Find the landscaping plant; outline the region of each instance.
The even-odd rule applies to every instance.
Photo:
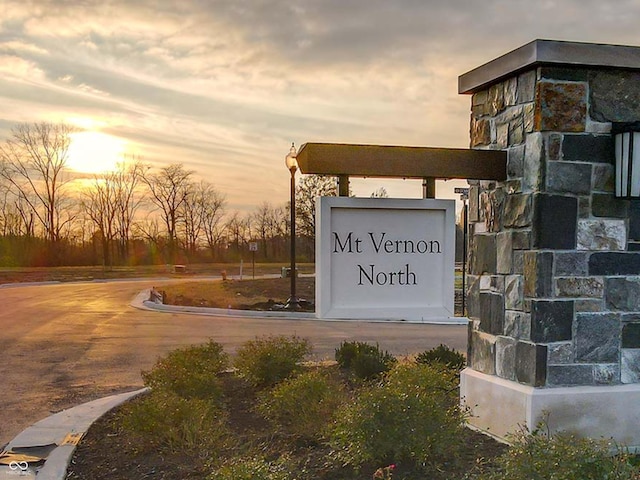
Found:
[[[441,343],[439,346],[425,351],[417,355],[415,360],[418,363],[426,364],[431,363],[437,363],[442,364],[457,371],[464,369],[466,362],[465,356],[459,352]]]
[[[382,351],[378,344],[372,345],[362,342],[343,342],[337,350],[336,348],[335,358],[338,364],[341,368],[348,369],[359,379],[369,380],[377,378],[382,374],[390,370],[396,362],[395,357],[386,351]]]

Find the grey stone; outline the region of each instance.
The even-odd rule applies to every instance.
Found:
[[[527,135],[525,142],[525,153],[523,179],[522,189],[526,192],[536,192],[540,190],[544,184],[544,175],[543,140],[542,133],[536,132]]]
[[[524,133],[525,135],[524,127],[523,118],[521,117],[512,121],[508,125],[508,145],[518,145],[524,143]]]
[[[635,322],[636,323],[640,323],[640,313],[623,313],[622,312],[621,317],[623,323],[631,323]]]
[[[472,106],[480,105],[484,105],[487,101],[488,97],[488,93],[487,90],[482,90],[472,95]]]
[[[632,252],[633,251],[640,251],[640,242],[633,241],[629,241],[627,247],[628,251]]]
[[[612,194],[606,194],[595,193],[592,195],[591,208],[594,217],[627,218],[628,213],[628,201],[617,198]]]
[[[553,292],[553,252],[524,251],[524,296],[538,298],[551,297]]]
[[[584,82],[588,81],[588,70],[581,68],[566,68],[554,66],[544,66],[539,69],[539,78],[544,79],[548,79],[557,81],[560,80],[575,82],[579,81]]]
[[[521,179],[510,179],[504,182],[505,191],[510,195],[513,194],[522,193],[522,183]]]
[[[640,348],[640,323],[630,322],[632,323],[625,323],[622,328],[622,348]]]
[[[640,275],[640,253],[628,252],[598,252],[590,255],[589,260],[589,275]]]
[[[599,312],[603,311],[603,300],[599,299],[575,299],[575,312]]]
[[[502,274],[507,274],[511,273],[512,265],[512,239],[511,232],[502,232],[497,234],[496,245],[497,243],[497,273]]]
[[[470,349],[469,356],[471,368],[479,372],[491,375],[495,375],[495,337],[478,331],[472,331],[469,345]]]
[[[495,274],[496,272],[496,236],[492,234],[484,234],[482,235],[475,235],[473,241],[475,250],[474,261],[471,267],[471,273],[479,275],[484,273]]]
[[[587,120],[585,132],[595,134],[610,134],[612,130],[612,122],[596,122],[589,118]]]
[[[524,163],[525,145],[516,145],[518,146],[513,146],[508,149],[507,164],[507,174],[508,178],[520,178],[523,176],[524,168]]]
[[[608,308],[615,311],[636,312],[640,311],[640,277],[610,277],[605,279],[605,303]]]
[[[470,317],[479,318],[480,314],[479,293],[480,277],[472,275],[467,275],[467,292],[466,303],[467,315]]]
[[[548,367],[547,385],[552,386],[566,386],[593,385],[595,382],[593,376],[593,367],[590,365],[554,365]]]
[[[518,311],[506,310],[505,313],[504,334],[517,339],[526,340],[530,340],[531,332],[531,321],[530,314]]]
[[[640,383],[640,349],[621,349],[621,382],[625,384]]]
[[[548,365],[555,365],[570,364],[574,362],[574,358],[573,346],[572,342],[563,342],[559,343],[551,343],[547,345],[548,351]]]
[[[640,76],[637,72],[607,71],[594,71],[590,80],[590,114],[592,119],[602,122],[636,122],[640,116]]]
[[[616,362],[611,364],[599,364],[593,365],[593,371],[594,383],[597,385],[611,385],[620,383],[620,366]]]
[[[533,240],[532,248],[571,250],[576,248],[576,228],[578,209],[578,200],[574,197],[543,194],[536,194],[534,200]]]
[[[554,254],[555,258],[555,272],[557,276],[569,275],[578,276],[587,275],[588,271],[588,257],[586,253],[581,252],[573,253],[575,252],[565,253],[561,253],[559,252]]]
[[[505,105],[510,106],[516,105],[517,101],[517,89],[518,81],[517,77],[511,77],[505,81],[504,86],[504,101]]]
[[[514,250],[529,250],[531,243],[531,230],[519,230],[512,232],[512,246]]]
[[[483,145],[489,145],[492,140],[491,124],[488,120],[483,118],[477,119],[473,117],[471,118],[470,133],[471,138],[470,143],[471,147],[475,147]]]
[[[497,293],[504,294],[505,290],[505,275],[493,275],[489,277],[490,284],[490,290]]]
[[[626,229],[625,220],[599,219],[597,220],[579,220],[577,223],[577,244],[576,248],[579,250],[604,250],[609,251],[626,249]]]
[[[614,166],[609,164],[593,164],[593,178],[592,183],[594,191],[599,192],[613,193],[615,190],[615,177]]]
[[[558,277],[556,280],[556,297],[563,297],[602,298],[604,291],[604,282],[602,277]]]
[[[531,70],[526,72],[519,75],[517,83],[517,103],[522,104],[522,103],[533,102],[535,96],[536,74],[536,70]]]
[[[515,366],[516,360],[516,348],[517,340],[508,337],[500,336],[496,340],[495,346],[496,362],[496,375],[502,378],[514,381],[516,380],[516,370]]]
[[[556,161],[548,163],[546,181],[548,192],[553,193],[584,195],[589,194],[591,190],[592,168],[590,164]]]
[[[580,196],[579,199],[579,204],[578,215],[579,219],[587,219],[591,217],[591,196]]]
[[[505,308],[509,310],[522,310],[523,306],[524,293],[523,290],[523,279],[522,275],[508,275],[505,279]]]
[[[572,330],[574,307],[574,302],[560,300],[556,301],[544,300],[531,300],[531,338],[533,342],[540,343],[567,341],[572,339]]]
[[[547,367],[546,363],[547,355],[547,350],[546,346],[522,341],[518,341],[516,348],[516,380],[521,383],[536,387],[544,386],[546,381],[546,375]]]
[[[468,208],[469,222],[475,222],[479,221],[479,187],[475,186],[471,186],[469,192],[469,203]]]
[[[524,251],[513,251],[513,263],[512,270],[514,274],[523,275],[524,273]]]
[[[640,202],[634,201],[630,203],[629,214],[629,239],[632,240],[640,241]]]
[[[524,129],[525,133],[533,133],[535,126],[535,105],[533,102],[524,105],[523,112],[523,117]]]
[[[611,135],[599,135],[584,134],[580,135],[564,135],[562,151],[564,161],[575,162],[608,163],[612,164],[614,161],[614,147]]]
[[[495,143],[498,149],[506,149],[509,144],[509,124],[496,124],[496,139]]]
[[[620,316],[610,313],[578,313],[576,316],[576,332],[574,341],[576,348],[576,361],[590,363],[606,363],[617,362],[619,357],[620,339]]]
[[[491,86],[488,93],[489,113],[491,116],[495,116],[499,113],[503,111],[505,107],[504,98],[504,83],[499,83]]]
[[[504,296],[500,294],[485,292],[480,292],[480,329],[481,331],[495,335],[502,335],[504,328]]]
[[[550,133],[547,139],[547,157],[549,160],[556,161],[561,160],[562,139],[562,135],[557,133]]]
[[[506,196],[503,214],[503,226],[507,228],[517,228],[530,226],[532,221],[532,215],[533,211],[532,204],[532,196],[529,194],[511,194]]]

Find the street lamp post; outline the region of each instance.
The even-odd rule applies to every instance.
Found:
[[[298,310],[299,306],[298,299],[296,295],[296,254],[295,241],[296,237],[295,224],[296,215],[295,200],[295,176],[298,165],[297,162],[297,152],[293,142],[290,151],[285,158],[285,164],[291,175],[290,186],[290,210],[291,214],[290,223],[290,297],[287,302],[285,308],[291,310]]]

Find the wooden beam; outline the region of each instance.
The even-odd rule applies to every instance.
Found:
[[[305,143],[300,149],[297,155],[297,161],[302,173],[339,176],[344,175],[362,177],[424,178],[429,177],[443,179],[506,180],[506,169],[507,155],[506,151],[419,147],[316,143]]]

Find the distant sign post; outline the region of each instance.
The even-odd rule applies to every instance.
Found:
[[[255,252],[258,251],[258,242],[249,242],[249,250],[252,254],[252,267],[253,279],[255,279]]]

